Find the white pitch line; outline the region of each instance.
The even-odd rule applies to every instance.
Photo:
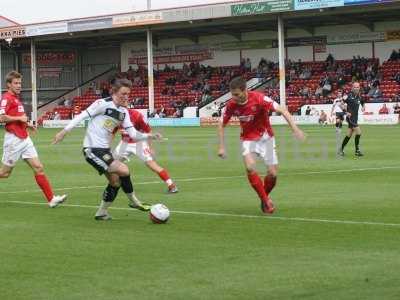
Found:
[[[400,166],[388,166],[384,167],[372,167],[368,168],[348,169],[321,171],[300,172],[296,173],[282,173],[278,175],[280,176],[306,175],[326,174],[335,173],[341,173],[358,172],[378,170],[395,169],[400,169]],[[240,178],[244,178],[244,175],[237,175],[235,176],[228,176],[210,177],[206,177],[190,178],[174,179],[178,182],[206,181],[211,180],[218,180]],[[55,191],[76,190],[81,189],[91,189],[104,188],[104,185],[99,186],[95,185],[96,186],[80,186],[59,188],[52,189]],[[40,192],[39,188],[34,190],[30,190],[10,191],[0,191],[0,194],[14,194],[25,193]],[[162,181],[150,181],[146,182],[142,182],[134,183],[134,185],[162,184]]]
[[[387,223],[381,222],[359,221],[344,220],[324,219],[320,219],[297,217],[290,217],[270,216],[250,215],[246,215],[223,213],[206,212],[188,211],[181,211],[171,211],[172,213],[181,214],[187,214],[204,216],[221,217],[241,218],[252,219],[262,219],[269,220],[267,219],[277,220],[299,222],[327,223],[337,224],[354,225],[366,225],[377,226],[396,227],[400,227],[400,223]],[[9,203],[27,205],[48,205],[45,203],[32,202],[20,201],[4,201],[1,203]],[[99,207],[89,205],[67,204],[61,204],[66,207],[83,208],[91,208],[95,209]],[[115,210],[124,210],[135,211],[131,208],[115,207],[110,207],[110,209]]]

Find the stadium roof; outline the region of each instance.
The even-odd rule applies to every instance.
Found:
[[[242,16],[199,19],[187,21],[171,21],[167,23],[151,24],[155,45],[159,39],[174,38],[188,38],[197,43],[200,36],[219,34],[233,35],[237,40],[241,40],[241,34],[247,32],[271,30],[277,31],[276,14],[259,14],[257,15],[246,15]],[[400,1],[391,3],[363,6],[356,6],[336,7],[314,10],[289,11],[284,13],[285,25],[286,29],[304,29],[314,36],[314,28],[318,26],[329,26],[351,24],[362,24],[374,32],[374,23],[381,21],[397,21],[400,14]],[[128,27],[117,27],[71,32],[63,32],[56,34],[34,37],[39,42],[38,47],[57,48],[72,48],[106,46],[119,46],[122,41],[144,41],[146,37],[146,31],[149,25],[145,22],[136,26]],[[15,47],[28,47],[29,39],[19,39],[13,42]],[[152,17],[156,16],[154,10],[151,15],[145,15]],[[212,6],[222,8],[221,4]]]
[[[19,26],[20,24],[5,17],[0,15],[0,28],[16,26]]]

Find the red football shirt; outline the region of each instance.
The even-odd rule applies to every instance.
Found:
[[[23,106],[18,96],[9,92],[4,93],[0,102],[0,115],[2,114],[14,117],[18,116],[22,116],[25,114]],[[26,139],[29,136],[27,130],[27,124],[19,121],[13,121],[15,122],[10,122],[5,125],[6,131],[13,134],[22,139]]]
[[[269,116],[270,112],[273,112],[279,105],[270,98],[259,92],[249,91],[248,94],[248,99],[246,103],[242,105],[237,104],[234,100],[228,101],[222,119],[224,125],[227,124],[232,116],[237,116],[240,122],[241,130],[240,140],[248,140],[252,141],[260,139],[266,132],[271,138],[274,134],[270,123]]]
[[[151,132],[151,128],[149,125],[144,119],[143,115],[138,111],[134,109],[128,109],[129,113],[130,119],[135,129],[140,132],[145,133],[149,133]],[[124,142],[131,143],[136,143],[136,141],[130,138],[128,134],[124,132],[122,132],[122,138]]]

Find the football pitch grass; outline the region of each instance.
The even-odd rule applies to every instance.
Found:
[[[135,157],[130,163],[137,195],[145,202],[166,204],[172,212],[170,221],[164,225],[152,225],[146,213],[128,209],[126,197],[121,191],[110,211],[114,219],[108,222],[95,221],[93,217],[106,182],[83,159],[81,148],[84,131],[76,128],[61,145],[53,146],[49,144],[56,130],[42,128],[34,140],[49,177],[57,193],[67,193],[69,197],[65,205],[54,209],[47,208],[28,167],[21,161],[9,179],[0,180],[0,299],[242,299],[400,299],[400,195],[399,126],[363,126],[362,148],[366,157],[354,158],[354,139],[349,142],[344,159],[335,156],[336,138],[333,127],[303,127],[309,138],[303,145],[294,141],[287,127],[275,127],[280,164],[278,184],[272,195],[278,210],[271,217],[261,214],[258,198],[247,182],[239,151],[238,128],[227,128],[228,159],[217,159],[216,128],[179,128],[159,129],[169,140],[156,144],[157,160],[166,167],[179,186],[180,193],[167,196],[165,185]],[[264,167],[260,161],[259,170],[264,174]]]

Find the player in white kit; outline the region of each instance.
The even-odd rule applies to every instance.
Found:
[[[98,171],[100,175],[105,174],[109,182],[103,193],[103,199],[99,208],[95,216],[95,220],[107,220],[111,219],[108,209],[116,197],[120,187],[127,196],[130,202],[129,206],[144,211],[150,210],[150,205],[143,203],[135,196],[128,166],[118,160],[114,160],[111,150],[111,144],[113,133],[116,128],[122,127],[128,134],[132,138],[138,141],[152,139],[160,139],[161,135],[158,133],[153,134],[149,133],[147,134],[136,131],[129,118],[129,114],[126,108],[123,106],[129,96],[133,84],[129,80],[123,79],[118,79],[113,86],[113,93],[112,97],[97,100],[84,111],[73,119],[68,125],[55,136],[53,144],[57,144],[64,139],[65,135],[81,122],[86,119],[90,118],[83,146],[83,153],[87,162],[91,165]]]

